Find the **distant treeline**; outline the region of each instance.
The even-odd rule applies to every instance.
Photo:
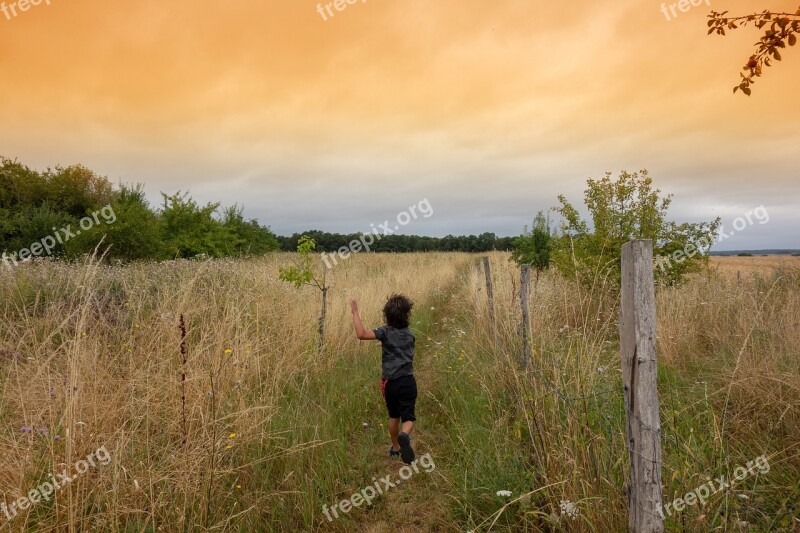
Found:
[[[493,233],[486,232],[480,235],[435,237],[395,234],[376,236],[375,242],[370,246],[373,252],[429,252],[433,251],[452,252],[484,252],[494,250],[511,251],[514,246],[515,237],[498,237]],[[312,230],[302,233],[296,233],[289,237],[277,236],[282,250],[293,251],[297,249],[298,241],[302,235],[308,235],[316,242],[316,251],[323,252],[334,252],[344,247],[348,247],[351,242],[358,240],[361,234],[346,234],[330,233],[317,230]]]
[[[179,258],[257,256],[275,250],[295,251],[301,234],[281,238],[254,219],[245,219],[239,205],[221,208],[219,203],[199,205],[186,193],[162,194],[163,202],[157,209],[149,206],[142,185],[114,185],[107,179],[80,165],[36,171],[17,161],[0,157],[0,255],[0,264],[12,265],[18,261],[43,256],[70,258],[93,252],[99,245],[109,258],[124,260],[161,260]],[[372,249],[377,252],[453,251],[474,252],[513,249],[513,237],[496,237],[492,232],[479,235],[431,237],[392,234],[376,238]],[[358,238],[359,234],[334,234],[315,230],[305,233],[315,239],[318,252],[334,252]]]
[[[714,251],[709,252],[709,255],[716,256],[742,256],[746,254],[749,255],[800,255],[800,250],[796,249],[753,249],[751,250]]]

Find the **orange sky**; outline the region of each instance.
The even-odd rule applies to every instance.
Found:
[[[540,210],[554,205],[560,192],[579,203],[586,179],[625,169],[648,168],[661,189],[675,194],[674,215],[689,219],[734,218],[763,203],[771,220],[725,242],[727,248],[799,246],[799,134],[800,46],[784,54],[784,60],[757,82],[751,99],[730,93],[758,35],[748,27],[723,38],[705,36],[709,9],[745,12],[753,2],[710,0],[667,22],[658,1],[606,0],[555,2],[504,0],[359,0],[325,22],[317,11],[317,2],[304,0],[160,1],[44,0],[10,20],[0,11],[0,153],[38,168],[80,162],[116,181],[143,182],[154,201],[160,191],[190,190],[201,201],[243,202],[248,213],[282,233],[317,228],[339,231],[363,231],[427,197],[436,214],[407,228],[413,234],[492,232],[515,235]],[[800,1],[778,0],[758,7],[795,11]]]

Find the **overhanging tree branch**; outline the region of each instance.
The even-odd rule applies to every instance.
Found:
[[[788,46],[794,46],[797,41],[797,35],[800,31],[800,6],[796,13],[779,12],[775,13],[768,10],[758,13],[732,17],[727,16],[728,11],[720,12],[713,11],[709,16],[708,27],[708,34],[726,35],[726,30],[732,30],[751,24],[759,29],[767,28],[759,41],[755,43],[756,53],[750,56],[741,73],[741,82],[732,89],[735,94],[740,89],[745,95],[750,96],[752,92],[750,86],[755,83],[755,78],[761,76],[764,67],[769,67],[773,59],[779,62],[782,58],[780,51]]]

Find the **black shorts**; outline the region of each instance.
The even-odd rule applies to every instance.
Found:
[[[417,395],[417,386],[415,378],[412,374],[395,379],[386,381],[384,385],[384,397],[390,418],[400,418],[402,422],[411,421],[416,421],[415,412],[415,406]]]

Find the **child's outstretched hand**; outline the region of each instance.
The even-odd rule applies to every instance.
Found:
[[[353,316],[352,316],[355,328],[356,334],[359,340],[376,340],[376,334],[371,330],[366,330],[363,325],[358,309],[357,303],[355,299],[350,298],[348,301]]]

